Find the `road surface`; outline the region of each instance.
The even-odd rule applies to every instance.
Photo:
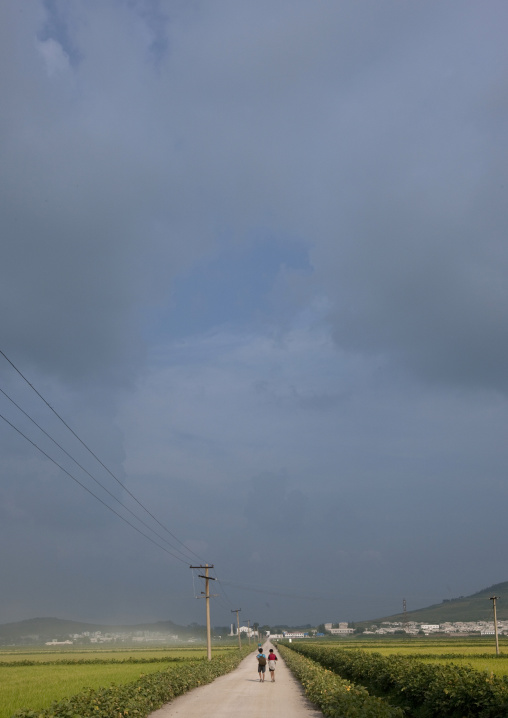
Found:
[[[210,684],[198,687],[172,701],[156,711],[150,714],[150,718],[222,718],[265,718],[269,715],[278,716],[291,716],[291,718],[323,718],[323,714],[307,700],[300,684],[292,675],[276,650],[278,658],[274,684],[271,680],[267,666],[264,683],[260,683],[258,679],[256,654],[252,653],[232,672],[216,679]],[[264,649],[265,655],[271,644],[267,643]]]

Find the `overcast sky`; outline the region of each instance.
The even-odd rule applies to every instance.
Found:
[[[228,624],[239,607],[241,618],[273,625],[375,618],[400,611],[404,597],[410,610],[506,581],[508,374],[508,10],[506,2],[354,0],[6,0],[0,4],[1,350],[109,470],[100,466],[7,361],[0,355],[0,413],[85,486],[157,543],[158,547],[115,515],[4,421],[0,422],[0,522],[2,594],[0,623],[41,616],[105,622],[164,620],[204,623],[203,584],[187,566],[209,561],[221,582],[211,609],[214,625]],[[80,468],[16,407],[9,396],[84,468]],[[145,523],[114,502],[115,496]]]

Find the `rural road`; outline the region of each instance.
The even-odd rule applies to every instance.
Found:
[[[196,688],[150,714],[150,718],[219,718],[264,718],[268,715],[289,716],[293,718],[323,718],[323,714],[308,702],[300,684],[292,675],[276,650],[278,659],[275,675],[277,680],[272,684],[267,667],[264,684],[258,681],[257,662],[254,653],[245,658],[233,672],[218,678],[210,684]],[[267,643],[264,648],[265,653],[271,644]]]

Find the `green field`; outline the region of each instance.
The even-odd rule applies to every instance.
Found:
[[[423,639],[417,638],[412,639],[388,638],[384,640],[376,639],[337,641],[312,641],[313,645],[339,647],[343,649],[362,650],[379,653],[384,656],[395,655],[410,656],[428,663],[453,663],[457,665],[463,665],[467,664],[479,671],[500,676],[508,675],[508,640],[505,636],[500,639],[500,656],[496,656],[494,640],[477,637],[467,638],[456,638],[428,637]]]
[[[11,649],[7,650],[0,650],[0,667],[6,663],[37,662],[43,663],[56,662],[70,662],[93,661],[98,660],[112,662],[120,662],[128,660],[159,660],[166,657],[171,660],[180,659],[197,659],[206,657],[206,647],[201,646],[192,648],[150,649],[128,649],[108,650],[104,649],[86,650],[66,650],[44,649],[27,651]]]
[[[113,683],[122,684],[137,680],[141,675],[161,671],[170,666],[179,665],[175,660],[190,662],[206,659],[206,649],[202,647],[189,649],[143,650],[138,649],[116,650],[74,651],[38,650],[31,652],[24,650],[0,650],[0,718],[10,718],[18,709],[27,708],[38,710],[50,706],[53,701],[60,700],[81,692],[85,688],[99,688],[108,686]],[[214,649],[214,655],[231,652],[232,648]],[[5,664],[28,662],[33,665],[7,665]],[[141,661],[124,663],[128,659]],[[154,659],[158,662],[140,662]],[[101,663],[94,663],[97,659]]]
[[[364,688],[369,694],[403,710],[406,715],[440,718],[477,717],[499,718],[508,716],[508,652],[497,658],[493,644],[480,645],[475,639],[449,642],[442,640],[426,640],[420,643],[418,652],[411,641],[388,640],[361,646],[357,641],[298,641],[284,646],[310,660],[306,670],[311,671],[316,663],[323,672],[317,680],[318,696],[324,695],[321,689],[331,674]],[[372,716],[377,715],[372,705]],[[340,711],[333,714],[338,718]]]
[[[300,639],[303,643],[310,642],[315,645],[332,646],[342,649],[374,651],[384,654],[396,654],[400,655],[409,654],[415,655],[420,654],[462,654],[475,653],[495,655],[495,643],[493,638],[474,637],[447,638],[430,636],[423,638],[392,637],[371,639],[354,638],[333,640],[327,639]],[[502,636],[499,640],[500,653],[508,655],[508,637]]]

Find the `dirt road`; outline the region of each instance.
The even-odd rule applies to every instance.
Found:
[[[259,683],[255,653],[248,655],[233,672],[218,678],[212,683],[195,689],[169,703],[151,714],[149,718],[227,718],[266,718],[269,714],[275,716],[291,716],[291,718],[323,718],[323,714],[309,703],[305,697],[301,685],[294,679],[276,650],[278,661],[274,684],[270,680],[269,672],[267,667],[264,683]],[[271,646],[267,642],[264,652]]]

